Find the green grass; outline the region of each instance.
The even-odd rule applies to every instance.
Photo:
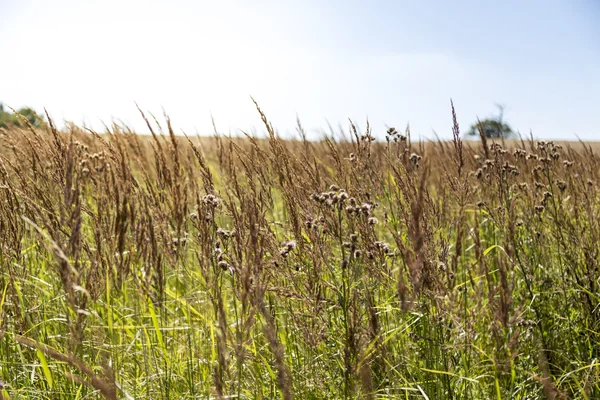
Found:
[[[600,399],[600,277],[599,156],[590,149],[531,142],[510,145],[452,142],[416,143],[390,132],[390,142],[371,142],[370,132],[350,134],[346,141],[283,141],[277,137],[264,117],[270,140],[216,138],[199,140],[174,137],[168,123],[166,132],[147,139],[117,129],[108,135],[35,129],[6,131],[0,138],[0,376],[3,399],[114,399],[277,398],[522,399]]]

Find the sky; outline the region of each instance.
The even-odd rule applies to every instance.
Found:
[[[347,129],[349,118],[363,130],[368,119],[376,136],[382,139],[388,126],[403,130],[409,122],[413,137],[452,137],[451,98],[454,103],[462,133],[478,118],[494,117],[498,112],[497,104],[504,106],[504,120],[517,131],[541,139],[600,140],[600,1],[596,0],[418,0],[373,1],[301,0],[195,0],[146,1],[129,0],[0,0],[0,101],[15,108],[30,106],[39,111],[46,109],[59,126],[68,121],[102,131],[104,122],[119,121],[142,133],[147,130],[136,106],[161,118],[164,109],[178,133],[211,134],[213,118],[220,133],[265,132],[251,98],[255,99],[282,137],[294,136],[297,116],[311,138],[319,138],[323,131]]]

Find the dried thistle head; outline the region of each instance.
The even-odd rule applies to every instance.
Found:
[[[225,261],[223,260],[218,262],[218,267],[222,269],[220,270],[226,271],[230,269],[230,265]]]
[[[522,159],[526,157],[527,155],[527,151],[523,149],[518,149],[518,148],[513,151],[513,156],[518,159]]]
[[[312,219],[313,218],[308,218],[305,222],[305,227],[309,230],[313,229],[313,228],[315,225]]]
[[[490,146],[490,150],[495,151],[495,152],[501,150],[502,150],[502,146],[498,143],[492,143]]]
[[[289,254],[296,246],[296,241],[292,240],[282,243],[284,244],[283,245],[280,251],[280,255],[285,258],[289,255]]]
[[[360,209],[364,214],[368,215],[370,214],[372,209],[372,205],[370,203],[366,203],[366,202],[361,205]]]
[[[419,161],[423,158],[419,155],[415,153],[412,153],[410,156],[410,161],[411,161],[413,165],[417,166]]]
[[[208,194],[202,197],[202,202],[206,205],[210,207],[215,208],[219,206],[220,204],[220,199],[218,198],[212,194]]]

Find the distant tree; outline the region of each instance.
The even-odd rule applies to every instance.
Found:
[[[514,132],[511,127],[507,124],[503,122],[503,115],[504,107],[500,105],[497,105],[500,111],[498,117],[494,118],[488,118],[483,120],[479,123],[475,123],[471,126],[467,132],[467,136],[480,136],[480,130],[479,132],[480,124],[484,135],[488,138],[496,138],[505,137],[505,138],[513,136]]]
[[[6,111],[2,103],[0,103],[0,128],[7,128],[10,126],[17,126],[21,127],[25,125],[19,116],[11,112]],[[36,112],[32,108],[28,107],[23,107],[16,112],[26,118],[33,127],[40,127],[45,125],[44,117]]]
[[[480,121],[483,132],[487,138],[499,138],[502,136],[506,138],[513,136],[514,133],[511,127],[505,123],[500,123],[495,119],[486,119],[481,121]],[[469,136],[480,136],[479,127],[479,123],[472,124],[467,134]]]

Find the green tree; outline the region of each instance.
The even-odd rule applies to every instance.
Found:
[[[511,127],[505,123],[501,123],[495,119],[486,119],[472,125],[467,133],[468,136],[480,136],[479,127],[481,123],[481,128],[484,134],[488,138],[512,137],[514,133]]]
[[[466,136],[480,136],[480,128],[486,138],[493,138],[510,137],[514,135],[514,132],[510,126],[503,122],[504,107],[497,104],[500,112],[498,116],[494,118],[488,118],[473,124],[469,129]]]
[[[6,111],[3,104],[0,102],[0,128],[7,128],[11,126],[16,126],[21,127],[25,125],[20,117],[14,113]],[[32,126],[37,128],[45,125],[45,121],[43,116],[37,113],[36,111],[29,107],[24,107],[16,111],[17,113],[26,118]]]

